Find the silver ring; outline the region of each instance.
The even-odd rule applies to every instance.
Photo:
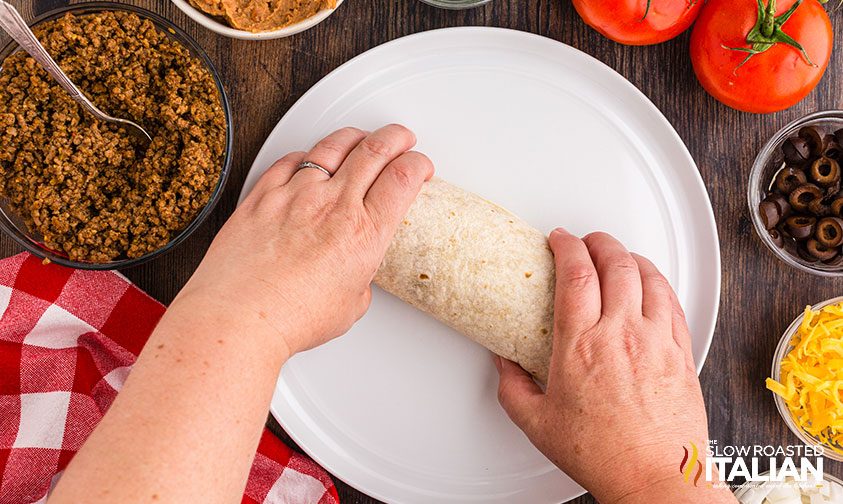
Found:
[[[297,171],[303,169],[309,168],[318,170],[324,173],[330,177],[332,177],[332,173],[323,167],[315,163],[308,161],[303,161],[298,166]]]

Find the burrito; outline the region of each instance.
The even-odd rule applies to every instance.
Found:
[[[555,271],[553,257],[545,235],[503,208],[437,178],[432,178],[423,188],[401,224],[374,279],[381,288],[434,317],[497,354],[518,363],[540,381],[546,381],[552,346]]]

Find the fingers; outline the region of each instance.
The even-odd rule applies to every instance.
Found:
[[[332,180],[348,198],[358,201],[362,200],[382,171],[393,161],[414,146],[416,141],[415,136],[411,131],[402,126],[392,124],[379,129],[369,135],[358,144],[350,153]]]
[[[637,254],[631,254],[638,265],[642,287],[642,316],[659,324],[669,325],[672,319],[673,305],[671,300],[672,288],[666,279],[651,261]]]
[[[528,373],[515,363],[497,356],[492,356],[499,373],[499,381],[498,394],[499,402],[513,422],[529,436],[532,425],[532,419],[540,407],[544,397],[543,392]]]
[[[672,289],[670,292],[672,323],[672,332],[674,341],[682,350],[686,358],[686,362],[691,369],[695,369],[693,353],[692,340],[687,324],[685,313],[678,299],[678,297]]]
[[[598,274],[600,282],[603,315],[613,317],[633,315],[640,315],[642,307],[642,282],[637,263],[623,245],[611,236],[605,233],[594,233],[586,236],[583,240],[588,248]]]
[[[252,191],[257,196],[261,195],[273,188],[279,187],[289,182],[295,173],[298,166],[304,158],[305,153],[298,151],[296,152],[291,152],[275,162],[259,179]]]
[[[317,143],[302,160],[314,163],[324,168],[331,173],[335,173],[352,151],[366,137],[367,133],[357,128],[345,127],[332,133]],[[319,181],[327,181],[330,177],[318,169],[306,168],[297,171],[294,175],[294,179],[308,182]]]
[[[674,342],[682,351],[686,365],[691,370],[695,370],[692,349],[692,342],[685,318],[684,312],[674,291],[666,279],[650,261],[643,257],[636,254],[631,254],[638,264],[641,277],[643,294],[642,301],[642,313],[644,317],[663,327],[670,327],[670,333]]]
[[[602,308],[600,286],[597,271],[584,241],[560,228],[553,231],[549,237],[549,244],[554,254],[556,273],[555,302],[554,308],[555,316],[554,338],[578,335],[593,327],[599,321]]]
[[[379,228],[390,237],[416,197],[423,183],[432,177],[434,169],[432,162],[423,154],[414,151],[410,151],[403,154],[387,165],[374,182],[365,197],[364,203],[377,223]]]

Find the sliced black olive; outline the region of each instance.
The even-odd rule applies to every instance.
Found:
[[[775,188],[785,194],[790,194],[793,190],[807,182],[807,176],[802,169],[790,167],[785,167],[776,174],[775,181]]]
[[[789,196],[789,202],[793,210],[797,212],[804,212],[808,210],[808,205],[814,200],[823,198],[823,191],[815,185],[811,184],[803,184],[792,191]]]
[[[798,240],[803,240],[807,239],[813,235],[816,223],[816,217],[800,216],[790,216],[785,222],[787,233],[794,238]]]
[[[803,163],[811,157],[811,149],[806,140],[800,137],[791,137],[782,144],[782,153],[783,151],[785,161],[790,164],[794,164],[798,165]]]
[[[800,129],[798,133],[798,136],[806,141],[812,155],[817,156],[821,155],[824,148],[824,134],[817,126],[807,126]]]
[[[838,144],[843,145],[843,128],[839,129],[834,132],[834,135],[838,143]]]
[[[822,156],[835,159],[840,159],[841,151],[841,146],[837,139],[835,135],[826,135],[824,139],[824,146]]]
[[[786,197],[780,194],[773,193],[767,196],[764,201],[769,201],[774,203],[779,209],[780,217],[786,217],[790,214],[791,208],[789,203]]]
[[[824,187],[830,186],[839,181],[841,176],[839,163],[835,160],[827,157],[820,157],[811,164],[810,175],[815,182]]]
[[[818,242],[824,246],[831,248],[840,246],[843,242],[843,220],[835,217],[827,217],[818,221],[816,226],[815,237]]]
[[[841,212],[843,212],[843,196],[838,196],[831,202],[830,206],[834,216],[842,217]]]
[[[776,229],[769,229],[768,231],[771,238],[773,242],[778,248],[782,248],[784,244],[784,238],[780,232]]]
[[[815,257],[808,251],[806,243],[802,242],[796,246],[797,255],[802,259],[807,262],[813,263],[819,260]]]
[[[827,265],[833,267],[838,267],[843,266],[843,255],[838,254],[838,255],[831,259],[826,261],[822,261]]]
[[[806,242],[806,248],[809,254],[818,260],[825,261],[832,259],[838,255],[838,250],[839,249],[825,246],[817,240],[812,238]]]
[[[766,229],[771,229],[778,225],[783,219],[789,216],[791,209],[790,205],[785,197],[780,194],[769,194],[759,205],[759,211],[760,217]]]
[[[824,192],[825,192],[824,200],[829,201],[835,199],[840,191],[841,183],[839,180],[826,187]]]
[[[764,200],[759,204],[759,212],[761,220],[764,225],[765,229],[772,229],[779,223],[781,216],[781,212],[774,202]]]
[[[808,207],[808,211],[812,214],[817,217],[825,217],[832,216],[833,212],[828,204],[824,203],[822,199],[815,199],[809,203]]]

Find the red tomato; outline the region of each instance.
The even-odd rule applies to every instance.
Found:
[[[733,108],[747,112],[766,113],[782,110],[794,105],[815,88],[827,68],[833,44],[832,26],[825,10],[817,0],[779,0],[763,0],[774,4],[764,3],[764,10],[760,10],[758,0],[708,0],[699,17],[692,34],[690,53],[696,75],[704,88],[719,101]],[[768,11],[775,13],[779,34],[772,37],[777,41],[773,45],[755,44],[756,54],[744,52],[754,46],[749,40],[770,40],[757,24],[770,16]],[[796,8],[789,18],[782,17],[792,8]],[[803,49],[787,44],[791,39]]]
[[[573,0],[574,7],[586,23],[608,38],[620,43],[630,45],[646,45],[660,43],[674,38],[689,28],[700,12],[704,0]]]

